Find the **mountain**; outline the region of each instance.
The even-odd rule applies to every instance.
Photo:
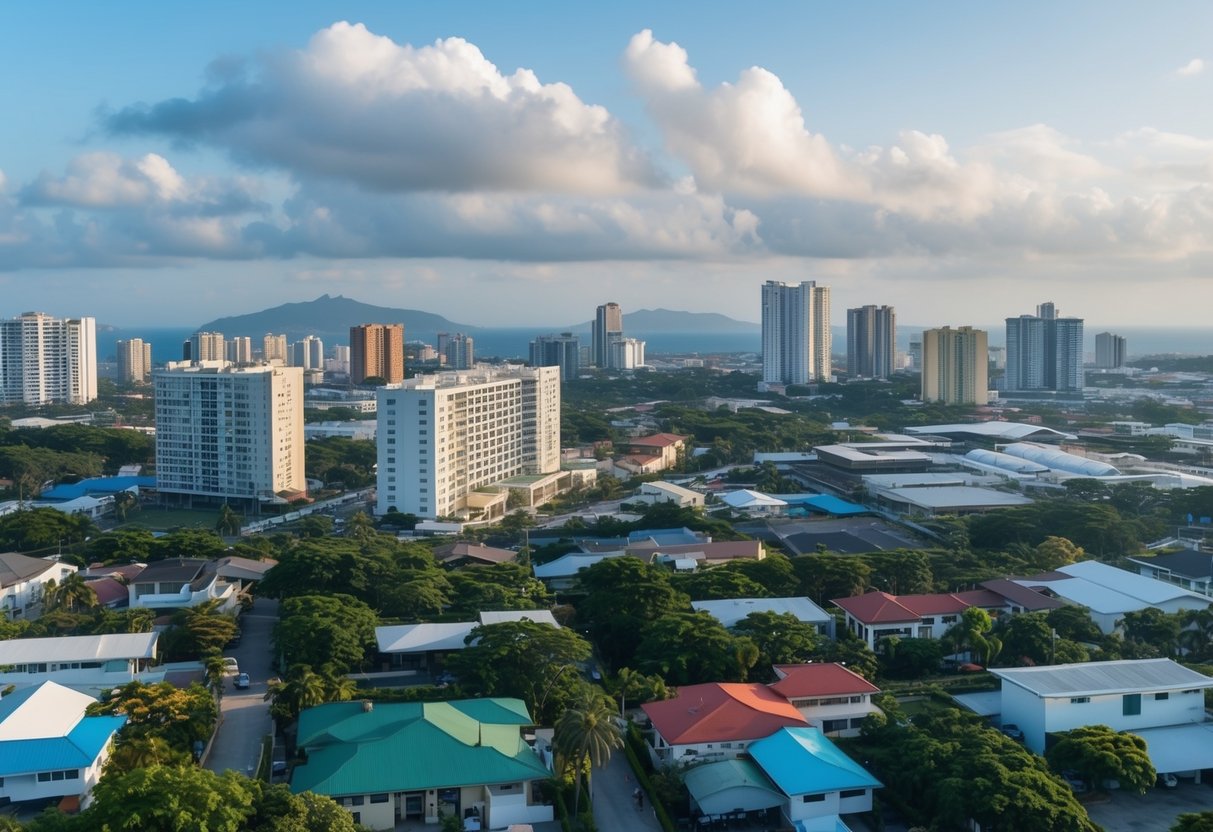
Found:
[[[366,323],[404,323],[406,340],[422,339],[432,342],[438,331],[473,333],[479,328],[452,322],[439,315],[417,310],[382,307],[364,303],[339,295],[334,297],[326,294],[312,301],[285,304],[258,312],[216,319],[199,327],[199,331],[220,331],[227,337],[244,336],[259,338],[268,333],[285,333],[292,342],[313,333],[325,340],[344,343],[348,341],[350,326]]]
[[[760,331],[760,324],[737,320],[718,313],[702,313],[660,309],[645,309],[623,314],[624,334],[630,336],[657,333],[755,333]],[[571,327],[572,332],[591,332],[593,321],[587,321]]]

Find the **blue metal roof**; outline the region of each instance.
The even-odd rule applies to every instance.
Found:
[[[113,734],[125,724],[127,716],[95,716],[82,718],[67,736],[21,740],[0,741],[0,777],[36,772],[85,768],[92,765]]]
[[[0,698],[0,724],[6,719],[32,696],[38,691],[40,686],[26,687]]]
[[[833,792],[846,789],[879,788],[883,785],[861,766],[842,752],[815,727],[785,727],[768,737],[752,744],[748,750],[751,756],[781,791],[790,796]]]
[[[865,507],[831,495],[819,494],[780,494],[775,496],[791,505],[798,505],[837,516],[845,516],[871,513]]]
[[[134,488],[156,488],[156,480],[155,476],[116,476],[112,477],[87,478],[72,484],[59,484],[41,493],[40,499],[52,501],[65,501],[96,494],[114,494]]]

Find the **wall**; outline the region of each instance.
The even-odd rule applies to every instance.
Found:
[[[1157,700],[1154,693],[1141,694],[1141,714],[1134,716],[1123,715],[1123,695],[1091,696],[1087,703],[1072,703],[1069,697],[1045,699],[1045,731],[1058,732],[1088,725],[1104,724],[1118,730],[1132,730],[1204,721],[1204,691],[1186,694],[1179,690],[1170,691],[1166,700]]]

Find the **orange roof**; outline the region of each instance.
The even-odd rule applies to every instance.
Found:
[[[878,693],[880,689],[869,681],[838,663],[814,663],[791,665],[776,665],[775,670],[781,678],[769,687],[787,699],[843,695],[852,695]]]
[[[679,745],[765,738],[783,727],[800,726],[807,724],[803,716],[785,699],[764,685],[753,683],[710,683],[680,687],[676,699],[648,703],[642,706],[658,733],[671,745]]]
[[[627,444],[633,446],[656,447],[668,447],[681,442],[685,442],[689,437],[670,433],[659,433],[649,436],[636,438],[629,440]]]

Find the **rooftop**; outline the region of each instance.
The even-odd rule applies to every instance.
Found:
[[[709,683],[679,687],[677,698],[643,704],[643,709],[663,738],[672,745],[764,738],[785,725],[805,725],[804,717],[782,697],[761,684],[725,683]]]
[[[95,702],[94,698],[49,681],[21,690],[0,699],[0,777],[41,771],[85,768],[91,765],[116,731],[127,721],[125,716],[85,717],[85,709]]]
[[[833,792],[850,789],[880,788],[882,784],[861,766],[843,753],[816,728],[808,727],[782,728],[764,739],[752,744],[748,750],[751,756],[781,791],[790,796]]]
[[[57,561],[31,557],[13,552],[0,553],[0,587],[8,587],[29,580],[58,565]]]
[[[659,433],[648,436],[635,438],[627,440],[626,445],[633,447],[647,447],[666,448],[685,441],[690,437],[669,433]]]
[[[1020,494],[1004,492],[973,486],[955,486],[890,488],[883,493],[895,502],[902,502],[929,510],[942,510],[953,509],[1009,507],[1032,504],[1031,499]]]
[[[915,622],[923,616],[961,614],[971,606],[986,607],[1002,607],[1006,601],[998,594],[984,589],[964,592],[894,596],[882,591],[871,591],[863,595],[840,599],[833,599],[833,603],[857,620],[866,624]]]
[[[510,562],[516,559],[518,553],[514,551],[464,542],[460,542],[434,548],[434,558],[441,563],[465,558],[488,563],[497,563]]]
[[[779,680],[770,685],[771,689],[788,699],[833,696],[846,694],[853,695],[880,693],[879,688],[858,674],[837,663],[827,662],[789,665],[776,665],[774,669]]]
[[[721,501],[734,508],[742,509],[760,507],[785,507],[789,504],[781,499],[759,492],[747,489],[743,489],[726,493],[720,496]]]
[[[905,433],[913,435],[931,435],[946,436],[956,434],[967,435],[1006,440],[1018,440],[1030,438],[1075,439],[1073,435],[1060,432],[1043,426],[1002,421],[949,424],[945,424],[905,427]]]
[[[707,612],[727,628],[731,628],[750,614],[755,612],[790,613],[800,621],[812,623],[827,623],[833,617],[806,597],[787,597],[785,598],[744,598],[692,601],[693,609]]]
[[[149,659],[155,656],[158,633],[118,634],[12,639],[0,641],[0,665],[54,662],[99,661],[140,658]]]
[[[138,583],[178,582],[187,583],[202,573],[203,569],[211,562],[205,559],[183,558],[171,558],[149,563],[136,579]]]
[[[1188,578],[1192,578],[1200,580],[1209,580],[1213,575],[1213,553],[1186,549],[1181,551],[1149,557],[1128,558],[1133,563],[1157,569]]]
[[[1026,668],[989,669],[992,674],[1043,697],[1056,696],[1072,696],[1162,691],[1177,689],[1213,688],[1213,678],[1184,667],[1169,659],[1143,659],[1080,663]]]

